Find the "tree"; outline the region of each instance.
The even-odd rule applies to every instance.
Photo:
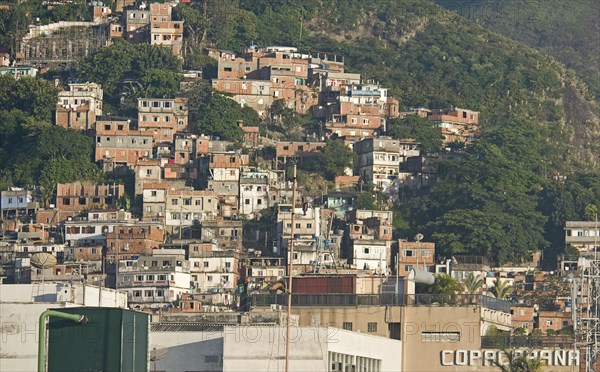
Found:
[[[422,150],[427,153],[437,152],[440,150],[442,143],[442,136],[440,132],[430,120],[414,115],[410,115],[405,118],[392,120],[388,126],[387,135],[397,139],[414,139],[421,144]]]
[[[214,135],[226,140],[237,141],[241,140],[242,136],[242,131],[239,126],[239,121],[256,123],[258,120],[258,114],[250,108],[242,108],[238,103],[222,94],[218,92],[213,92],[208,98],[206,102],[201,102],[200,106],[197,110],[199,116],[195,123],[195,128],[197,133]]]
[[[534,359],[528,357],[532,353],[528,350],[524,352],[518,352],[515,350],[507,350],[503,349],[501,354],[504,354],[504,358],[499,358],[498,360],[494,360],[493,363],[495,366],[499,367],[502,372],[539,372],[543,371],[541,359],[539,356]]]
[[[317,163],[316,167],[326,179],[332,180],[336,177],[344,174],[345,169],[352,166],[355,155],[345,144],[343,140],[339,139],[329,140],[322,149],[320,154],[316,158]]]
[[[498,299],[504,299],[513,292],[514,289],[512,285],[510,285],[508,281],[501,281],[500,278],[497,278],[492,289],[492,294]]]
[[[435,274],[435,282],[428,290],[429,293],[433,294],[435,298],[443,302],[448,302],[451,298],[455,294],[460,291],[461,287],[458,279],[454,278],[448,274]]]
[[[483,286],[485,282],[483,278],[476,276],[471,272],[465,279],[463,282],[465,288],[469,294],[473,294]]]

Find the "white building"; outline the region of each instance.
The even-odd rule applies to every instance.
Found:
[[[354,239],[352,245],[352,257],[353,263],[357,269],[371,270],[376,274],[387,274],[389,270],[392,241],[374,240],[362,240]]]
[[[29,209],[35,209],[35,206],[33,202],[32,192],[29,190],[25,190],[21,188],[11,188],[10,190],[2,191],[0,195],[0,209],[2,213],[2,216],[7,216],[11,211],[15,213],[25,211],[25,212]]]
[[[261,171],[242,171],[239,189],[240,193],[239,202],[240,200],[239,214],[250,216],[270,206],[269,199],[269,172]]]
[[[214,251],[212,252],[200,253],[189,258],[190,263],[191,281],[195,290],[200,293],[205,293],[214,290],[229,292],[233,291],[237,284],[238,277],[239,257],[238,253],[231,251]]]
[[[151,332],[151,350],[156,349],[156,369],[174,371],[201,370],[226,371],[281,371],[285,369],[285,326],[274,325],[222,326],[203,324],[193,324],[180,327],[164,324],[153,324]],[[402,341],[329,327],[294,327],[291,331],[289,367],[289,371],[400,371],[402,367]]]
[[[155,249],[150,256],[140,256],[137,261],[131,260],[119,260],[119,277],[118,288],[127,293],[130,307],[157,307],[174,301],[180,298],[183,293],[189,293],[190,277],[189,262],[185,260],[184,250],[163,250]]]
[[[419,148],[419,144],[413,141],[402,141],[385,137],[367,138],[357,142],[353,146],[354,151],[357,153],[358,157],[356,168],[356,174],[361,176],[366,183],[374,185],[378,190],[391,193],[397,192],[396,188],[399,187],[400,165],[405,162],[408,157],[419,156],[420,152]]]
[[[295,237],[294,246],[299,248],[314,245],[317,240],[321,230],[320,212],[320,208],[308,206],[305,213],[302,206],[294,208],[294,228],[292,229],[291,219],[292,217],[292,206],[289,204],[279,204],[278,206],[276,219],[277,223],[277,236],[274,242],[274,253],[280,253],[287,252],[292,231],[293,230]]]

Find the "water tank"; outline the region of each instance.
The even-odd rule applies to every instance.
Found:
[[[419,270],[415,269],[411,269],[411,270],[407,278],[407,279],[415,282],[418,283],[429,285],[433,285],[435,282],[435,276],[431,273],[427,271]]]
[[[63,312],[85,315],[89,321],[84,324],[79,324],[72,321],[59,318],[50,317],[48,337],[48,371],[148,371],[148,327],[149,321],[148,314],[115,308],[83,307],[54,309]]]

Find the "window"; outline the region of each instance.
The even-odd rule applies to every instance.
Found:
[[[210,282],[212,282],[213,278],[213,276],[212,275],[208,275],[207,277],[207,281]]]
[[[551,320],[547,320],[546,323],[547,326],[551,326],[553,325],[553,321]]]
[[[363,119],[363,124],[369,124],[369,119],[365,119],[367,118]]]
[[[225,262],[225,266],[226,268],[230,268],[231,266],[231,262]]]
[[[151,206],[146,206],[146,212],[151,212],[152,211]]]
[[[430,255],[430,251],[428,250],[424,250],[421,252],[421,256],[424,257],[429,257]]]
[[[157,195],[157,191],[151,191],[151,195],[152,197],[156,197]]]
[[[190,198],[186,198],[182,201],[184,201],[184,205],[191,205],[192,203],[192,199]]]
[[[404,270],[408,272],[412,270],[412,265],[405,265],[404,268]]]
[[[262,205],[262,199],[257,199],[257,205]]]
[[[296,223],[295,226],[295,228],[300,229],[301,228],[301,224],[300,223]]]
[[[178,199],[172,199],[172,205],[178,205]]]
[[[246,204],[244,205],[249,205],[250,203],[250,199],[245,199],[244,203]]]
[[[377,322],[368,322],[368,332],[377,332]]]
[[[364,252],[365,254],[369,254],[370,253],[370,249],[368,248],[364,248]]]
[[[203,263],[203,267],[206,268],[210,267],[209,266],[209,261],[204,261]]]
[[[414,255],[414,251],[412,250],[404,250],[403,252],[403,256],[406,257],[413,257]]]
[[[421,342],[437,342],[441,343],[456,342],[460,342],[460,332],[421,332]]]
[[[224,67],[224,71],[228,72],[232,72],[232,68],[230,67]]]
[[[308,228],[306,229],[311,229],[312,228],[312,224],[311,223],[307,223],[306,227]]]
[[[156,261],[152,261],[151,266],[153,267],[157,267],[158,266],[158,262]]]
[[[341,327],[345,330],[353,331],[352,330],[352,322],[343,322],[343,327]]]

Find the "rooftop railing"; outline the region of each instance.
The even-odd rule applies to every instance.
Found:
[[[464,294],[448,295],[425,294],[409,295],[397,295],[391,294],[375,294],[371,295],[365,294],[296,294],[292,295],[292,306],[356,306],[360,305],[371,306],[379,306],[383,305],[396,306],[438,306],[442,307],[457,306],[479,306],[508,313],[510,312],[510,302],[482,295],[468,295]],[[282,305],[287,306],[287,295],[275,294],[257,294],[252,296],[252,300],[253,306],[269,306],[272,304]]]

